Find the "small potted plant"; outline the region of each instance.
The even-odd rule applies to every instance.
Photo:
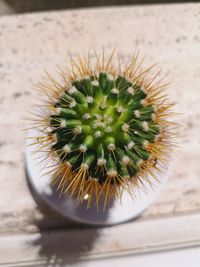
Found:
[[[47,73],[47,78],[39,83],[37,87],[41,96],[42,104],[37,105],[30,122],[31,128],[28,132],[28,145],[26,151],[26,161],[29,181],[36,195],[63,215],[80,222],[94,224],[114,224],[129,220],[138,216],[152,201],[161,189],[168,177],[169,167],[166,163],[172,150],[174,131],[174,123],[169,120],[172,114],[173,103],[169,101],[165,91],[167,86],[160,77],[160,72],[152,74],[153,65],[143,70],[142,66],[143,60],[139,60],[138,53],[135,53],[128,64],[123,64],[118,56],[117,61],[114,51],[107,57],[104,52],[99,57],[94,50],[94,55],[70,57],[70,64],[71,68],[59,69],[60,79],[56,80]],[[41,160],[37,165],[31,154],[33,149]],[[42,169],[43,176],[39,177]]]

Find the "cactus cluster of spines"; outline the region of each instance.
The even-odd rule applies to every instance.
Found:
[[[83,201],[87,195],[88,207],[92,204],[92,198],[97,206],[100,198],[104,198],[104,204],[111,197],[119,197],[124,189],[130,191],[145,181],[149,182],[149,174],[155,177],[155,170],[159,169],[158,163],[168,154],[170,140],[173,134],[170,122],[166,119],[170,114],[171,103],[168,103],[163,91],[165,87],[155,76],[150,79],[148,75],[151,68],[144,70],[139,69],[141,62],[137,63],[138,55],[133,56],[130,64],[122,68],[121,63],[117,68],[112,64],[113,52],[106,63],[104,53],[101,62],[98,56],[95,67],[91,67],[90,58],[86,59],[79,57],[77,62],[71,57],[72,68],[71,72],[61,71],[64,82],[63,85],[49,77],[51,83],[41,83],[40,88],[47,98],[48,103],[46,107],[45,114],[48,106],[48,115],[41,115],[36,124],[43,136],[38,136],[39,151],[48,148],[48,157],[52,157],[57,162],[57,166],[52,169],[53,184],[57,184],[62,193],[67,192],[76,195],[79,202]]]

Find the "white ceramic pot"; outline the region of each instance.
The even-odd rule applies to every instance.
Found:
[[[92,206],[88,209],[86,207],[86,202],[81,204],[82,205],[77,205],[76,199],[70,197],[64,196],[60,196],[58,191],[50,185],[51,178],[51,174],[47,174],[41,177],[41,163],[36,162],[32,155],[33,148],[27,145],[25,152],[26,166],[28,183],[29,183],[34,195],[38,200],[40,202],[44,202],[60,214],[76,222],[91,225],[102,225],[100,226],[112,225],[122,223],[137,218],[153,201],[158,195],[164,186],[169,176],[169,170],[164,170],[158,174],[158,178],[160,182],[155,181],[152,177],[152,187],[147,183],[145,184],[146,192],[142,189],[136,191],[134,199],[133,199],[128,192],[124,191],[121,201],[117,200],[113,200],[112,202],[109,202],[104,212],[103,209],[103,203],[100,203],[99,207],[99,211],[97,211],[96,207]]]

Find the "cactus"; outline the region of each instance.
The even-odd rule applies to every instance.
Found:
[[[38,152],[46,151],[44,158],[47,162],[51,159],[54,163],[52,169],[52,184],[58,188],[62,194],[74,195],[79,203],[87,198],[87,208],[94,204],[98,207],[98,202],[102,197],[105,207],[109,198],[120,198],[124,189],[133,192],[138,186],[150,181],[149,175],[156,179],[156,173],[163,161],[167,159],[171,148],[170,143],[173,137],[173,123],[166,119],[172,115],[171,108],[174,104],[169,102],[167,96],[163,93],[167,86],[158,78],[159,73],[150,77],[152,66],[146,69],[141,69],[142,61],[139,61],[137,52],[132,58],[129,64],[123,66],[118,59],[118,65],[113,62],[114,53],[113,51],[106,61],[104,50],[102,55],[95,58],[96,64],[91,63],[91,56],[85,57],[70,58],[71,64],[71,70],[60,69],[62,82],[55,81],[47,72],[48,81],[41,82],[38,86],[39,90],[45,95],[44,105],[40,107],[40,112],[35,115],[33,124],[40,132],[33,143],[38,145]]]

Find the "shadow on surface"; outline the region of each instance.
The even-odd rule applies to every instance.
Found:
[[[31,224],[36,226],[38,230],[38,234],[37,238],[31,241],[27,246],[38,250],[38,262],[39,266],[58,267],[63,267],[70,262],[70,265],[76,264],[84,259],[84,255],[88,254],[92,249],[95,242],[99,235],[99,229],[94,227],[88,227],[76,224],[57,213],[43,203],[40,202],[32,190],[32,194],[38,205],[37,209],[39,210],[42,216],[40,219],[34,218],[31,220]]]
[[[58,1],[52,0],[16,0],[4,0],[4,2],[10,6],[16,13],[31,12],[49,10],[69,9],[74,8],[92,7],[103,6],[124,5],[138,5],[145,4],[166,3],[174,3],[187,2],[191,2],[191,1],[181,0],[127,0],[66,0],[56,0]],[[198,1],[192,1],[193,2],[200,2]]]
[[[49,231],[51,230],[45,231],[39,231],[39,237],[28,244],[28,246],[32,248],[36,248],[38,252],[38,261],[42,261],[42,266],[59,267],[63,267],[69,264],[71,265],[76,264],[88,258],[88,254],[92,250],[96,240],[99,236],[98,229],[93,228],[89,229],[85,228],[77,229],[70,229]]]
[[[27,244],[27,247],[35,250],[36,248],[38,255],[38,260],[35,266],[62,267],[66,266],[67,263],[71,265],[76,264],[84,260],[88,259],[88,255],[93,248],[95,243],[98,238],[100,234],[100,227],[91,227],[79,224],[69,220],[52,209],[41,199],[35,191],[28,178],[28,174],[26,169],[26,176],[29,189],[32,195],[38,206],[36,207],[41,215],[41,218],[35,218],[30,219],[30,224],[36,226],[38,234],[35,239],[34,239]],[[108,215],[109,207],[103,214],[105,221]]]

